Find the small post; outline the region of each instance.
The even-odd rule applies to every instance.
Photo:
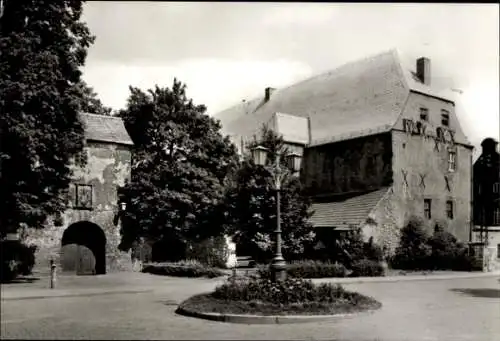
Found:
[[[50,262],[50,288],[53,289],[55,288],[56,276],[56,266],[53,259],[51,259]]]

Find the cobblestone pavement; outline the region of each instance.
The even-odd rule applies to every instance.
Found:
[[[500,283],[497,277],[482,278],[350,284],[344,284],[347,289],[359,291],[374,297],[383,303],[382,309],[372,314],[328,322],[287,325],[245,325],[214,322],[180,316],[174,313],[177,303],[194,294],[211,290],[221,280],[177,279],[135,273],[130,281],[122,283],[123,290],[148,286],[148,291],[139,293],[123,293],[114,286],[115,292],[111,294],[16,300],[14,296],[7,300],[2,300],[1,311],[1,338],[46,339],[242,339],[363,340],[449,340],[494,341],[500,340]],[[114,279],[111,275],[106,279],[87,278],[80,280],[88,287],[106,282],[111,287]],[[29,290],[11,287],[1,291],[8,293],[14,290]],[[70,279],[75,283],[79,283],[79,279]]]

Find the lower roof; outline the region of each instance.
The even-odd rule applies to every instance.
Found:
[[[312,209],[314,212],[310,220],[314,227],[328,227],[340,229],[344,229],[353,226],[358,226],[365,221],[370,213],[389,190],[388,186],[379,189],[346,198],[338,199],[333,199],[328,202],[314,203],[312,205]]]

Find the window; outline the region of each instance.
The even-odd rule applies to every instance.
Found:
[[[449,126],[449,122],[450,116],[448,111],[443,109],[442,111],[441,109],[441,121],[442,125],[447,127]]]
[[[493,225],[496,226],[500,225],[500,207],[495,207],[493,213]]]
[[[88,210],[92,209],[93,193],[92,186],[90,185],[82,184],[79,184],[75,185],[75,194],[76,194],[73,200],[73,207],[79,209],[88,209]]]
[[[448,171],[450,172],[454,172],[456,169],[456,152],[454,151],[449,151],[448,154]]]
[[[428,121],[428,109],[423,107],[421,107],[420,110],[420,120],[424,121]]]
[[[424,215],[426,219],[431,219],[431,199],[424,199]]]
[[[453,201],[450,200],[446,202],[446,212],[447,216],[449,219],[453,219]]]
[[[497,194],[500,193],[500,183],[498,182],[497,182],[493,184],[493,193]]]

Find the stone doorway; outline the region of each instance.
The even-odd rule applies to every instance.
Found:
[[[106,273],[106,257],[105,253],[106,247],[106,238],[102,229],[96,224],[86,221],[81,221],[71,225],[64,231],[61,243],[61,267],[63,272],[70,273],[75,273],[78,275],[97,275]]]

